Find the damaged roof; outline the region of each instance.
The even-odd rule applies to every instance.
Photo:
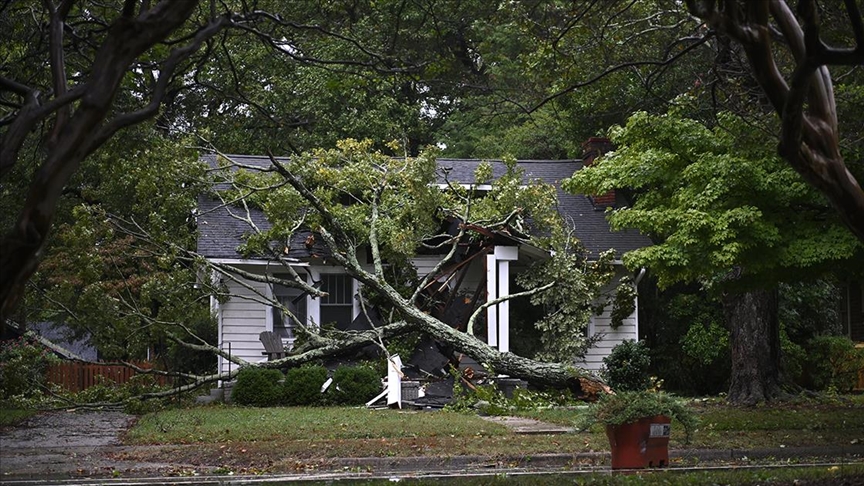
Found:
[[[596,207],[588,196],[569,194],[561,189],[561,182],[583,167],[582,160],[521,160],[516,163],[524,172],[524,184],[539,180],[556,186],[560,213],[573,224],[575,234],[592,256],[609,249],[615,249],[618,257],[631,250],[650,245],[650,239],[635,230],[611,231],[604,214],[606,207]],[[209,195],[203,195],[199,197],[198,220],[199,233],[197,251],[205,257],[229,259],[242,258],[237,250],[249,232],[246,212],[238,208],[228,208]],[[475,184],[474,173],[483,160],[473,159],[451,159],[441,158],[436,161],[441,170],[439,183],[445,183],[444,172],[451,183]],[[293,236],[286,257],[304,259],[321,255],[324,249],[320,242],[309,239],[311,232],[299,232]],[[234,163],[266,169],[272,166],[267,156],[227,155]],[[269,229],[270,225],[260,211],[250,211],[249,218],[261,231]],[[501,160],[486,160],[492,167],[494,180],[503,175],[507,169]],[[212,167],[216,167],[217,155],[209,154],[201,158]]]

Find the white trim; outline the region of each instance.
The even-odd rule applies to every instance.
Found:
[[[217,327],[217,346],[222,346],[223,342],[223,326],[221,308],[218,301],[212,294],[209,298],[210,300],[210,305],[211,315],[215,316]],[[219,374],[221,374],[224,363],[224,359],[220,354],[217,358],[217,369]]]
[[[486,255],[486,278],[487,294],[486,298],[487,302],[496,298],[497,294],[497,265],[494,253]],[[498,338],[497,331],[498,323],[497,306],[491,306],[486,309],[487,315],[487,344],[493,347],[498,347]]]
[[[207,260],[216,264],[225,265],[239,265],[262,266],[271,266],[278,265],[280,262],[269,260],[237,259],[238,258],[207,258]],[[294,259],[284,258],[283,260],[292,266],[299,266],[306,267],[310,266],[308,262],[304,262]]]
[[[516,246],[494,246],[494,255],[497,260],[502,261],[518,261],[519,248]]]
[[[223,324],[222,307],[218,300],[214,294],[210,294],[209,299],[209,307],[211,316],[215,317],[217,326],[217,347],[223,346]],[[209,273],[210,285],[217,288],[220,278],[217,272],[211,270]],[[220,355],[217,358],[217,372],[221,375],[223,371],[223,367],[225,363],[225,359]],[[220,380],[217,386],[221,386],[222,379]]]
[[[435,184],[438,188],[443,190],[448,189],[452,186],[458,186],[464,189],[478,190],[483,191],[491,191],[493,186],[490,184],[459,183],[458,183],[454,182],[450,184],[441,183]]]
[[[509,319],[510,301],[506,301],[498,303],[498,347],[500,352],[509,352]],[[497,260],[498,270],[497,278],[498,282],[498,296],[501,297],[509,295],[509,260]]]
[[[433,184],[443,190],[448,189],[452,186],[458,186],[467,189],[483,191],[490,191],[493,189],[493,185],[488,183],[484,184],[451,182],[450,184],[442,183]],[[520,189],[527,189],[529,185],[521,184],[517,187]]]
[[[320,328],[320,298],[310,294],[307,299],[307,323],[312,326]],[[310,285],[313,285],[321,280],[319,268],[314,267],[310,267],[308,272],[311,279]]]
[[[264,286],[264,297],[270,304],[266,306],[265,319],[265,330],[272,332],[273,330],[273,322],[274,304],[277,300],[274,296],[273,286],[276,284],[270,283]]]
[[[353,306],[352,313],[352,322],[359,317],[362,311],[362,308],[360,304],[359,291],[360,282],[353,278],[349,276],[351,278],[352,286],[352,302]]]
[[[491,253],[486,256],[487,302],[509,295],[509,261],[517,261],[519,256],[519,246],[510,246],[496,245]],[[509,352],[509,319],[510,301],[504,301],[487,308],[487,343],[491,346],[495,347],[501,352]]]

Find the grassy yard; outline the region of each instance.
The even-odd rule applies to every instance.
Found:
[[[33,410],[9,409],[0,408],[0,427],[14,425],[25,420],[30,417],[36,414],[37,412]]]
[[[224,464],[226,469],[248,471],[281,471],[306,470],[335,457],[453,456],[468,455],[528,457],[545,453],[607,451],[608,441],[599,426],[589,431],[558,435],[519,435],[477,416],[443,411],[427,412],[349,408],[251,408],[227,406],[209,406],[164,411],[142,417],[126,437],[126,443],[138,445],[161,444],[160,448],[144,448],[135,453],[138,459],[153,460],[168,457],[194,464]],[[702,423],[689,444],[684,444],[673,428],[672,449],[733,449],[790,448],[800,446],[837,446],[864,442],[864,398],[855,397],[828,403],[812,402],[779,406],[738,409],[715,403],[694,403]],[[548,410],[521,414],[550,422],[572,425],[582,410]]]
[[[762,406],[751,408],[735,408],[716,401],[694,401],[692,405],[699,417],[700,425],[694,434],[690,444],[684,444],[673,434],[670,448],[736,449],[838,445],[864,442],[864,395],[851,395],[828,401],[812,401],[790,402],[773,406]],[[524,412],[518,415],[570,426],[577,411],[556,409]],[[602,435],[602,429],[596,425],[590,432]],[[676,427],[673,421],[673,432]]]

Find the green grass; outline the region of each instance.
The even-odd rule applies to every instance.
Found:
[[[864,396],[854,395],[840,399],[817,401],[792,401],[770,406],[762,406],[747,408],[735,408],[716,401],[694,401],[692,405],[701,421],[690,444],[684,444],[674,432],[682,428],[673,421],[672,448],[741,449],[775,447],[816,446],[839,445],[864,442]],[[552,423],[571,426],[577,421],[582,409],[555,409],[520,412],[519,415]],[[591,430],[583,433],[598,442],[603,438],[603,428],[596,424]]]
[[[747,408],[738,408],[714,401],[703,402],[693,401],[691,405],[699,417],[703,430],[707,428],[719,431],[743,431],[810,430],[810,431],[843,429],[849,427],[857,428],[864,427],[862,417],[864,413],[864,395],[847,395],[842,400],[806,401],[785,402],[769,406],[765,405]],[[572,409],[548,409],[522,412],[518,415],[563,425],[572,425],[585,407],[577,407]]]
[[[493,458],[518,457],[565,452],[572,453],[610,450],[603,428],[596,426],[588,431],[556,435],[521,435],[474,415],[442,411],[425,412],[352,408],[258,408],[227,406],[209,406],[168,410],[143,416],[124,438],[129,445],[160,444],[155,448],[142,448],[131,453],[128,459],[191,464],[219,464],[227,470],[250,473],[258,471],[302,471],[324,467],[331,457],[379,457],[434,456],[443,457],[481,454]],[[670,448],[680,450],[706,449],[735,450],[774,448],[791,452],[777,459],[787,462],[793,458],[791,448],[799,446],[839,446],[864,442],[864,402],[858,399],[850,401],[800,403],[740,409],[713,402],[693,402],[702,422],[690,444],[685,444],[674,422]],[[571,426],[585,408],[528,411],[520,415]],[[674,464],[680,467],[691,463],[690,459],[682,458]],[[768,458],[748,464],[771,464],[777,462]]]
[[[0,409],[0,426],[8,426],[17,424],[36,414],[37,412],[33,410],[13,409]]]
[[[168,410],[142,417],[127,436],[127,442],[135,444],[153,444],[234,441],[293,441],[313,438],[324,441],[331,440],[429,437],[450,437],[503,436],[509,433],[504,426],[487,422],[475,416],[446,412],[435,413],[391,410],[372,410],[357,408],[327,407],[252,408],[227,406]]]

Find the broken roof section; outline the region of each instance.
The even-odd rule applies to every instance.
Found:
[[[523,172],[523,184],[538,180],[554,185],[558,199],[558,210],[574,228],[574,233],[589,253],[589,258],[609,249],[615,249],[619,258],[623,253],[652,244],[649,239],[635,230],[611,231],[605,216],[605,207],[596,207],[589,196],[569,194],[561,189],[561,182],[583,167],[582,160],[521,160],[516,163]],[[242,220],[247,216],[233,213],[219,201],[203,194],[199,199],[198,227],[199,231],[197,252],[206,257],[217,259],[238,259],[243,257],[236,251],[244,241],[244,236],[249,233],[249,222]],[[492,181],[500,178],[507,170],[502,160],[457,159],[439,158],[437,162],[439,169],[439,183],[445,184],[444,173],[451,183],[476,185],[475,174],[479,165],[485,161],[492,166]],[[318,248],[318,241],[309,246],[309,232],[298,232],[292,238],[287,257],[301,259],[310,258],[324,248]],[[272,166],[268,156],[226,155],[237,164],[266,170]],[[270,225],[260,211],[252,211],[249,216],[254,224],[261,230],[269,229]],[[217,167],[217,155],[209,154],[201,158],[212,167]]]

